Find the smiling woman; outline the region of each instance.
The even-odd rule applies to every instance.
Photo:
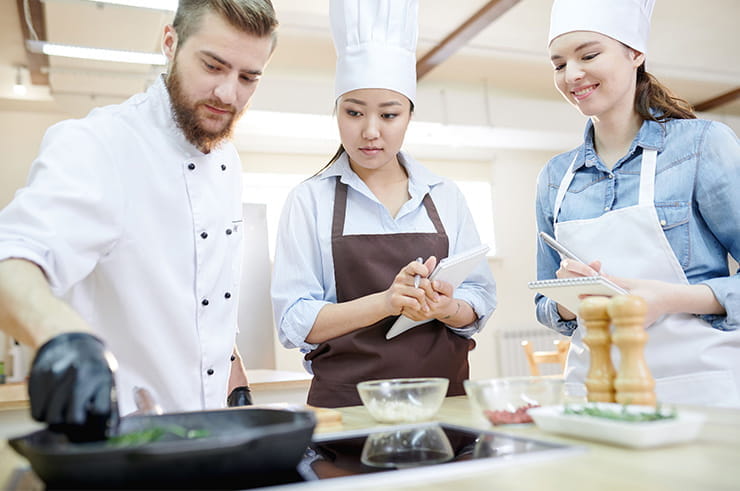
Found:
[[[654,0],[554,0],[548,47],[555,74],[555,83],[562,96],[588,118],[582,146],[552,158],[540,173],[537,191],[537,222],[539,230],[553,236],[585,262],[562,261],[558,254],[540,242],[537,256],[539,280],[604,275],[629,293],[643,298],[648,306],[645,325],[650,338],[644,350],[659,402],[740,406],[740,295],[740,272],[728,274],[728,256],[740,258],[740,198],[732,190],[740,186],[740,143],[731,129],[720,122],[697,119],[688,103],[676,97],[644,69]],[[584,332],[576,313],[540,294],[536,297],[538,321],[572,339],[565,375],[570,384],[583,385],[590,357],[583,345]]]

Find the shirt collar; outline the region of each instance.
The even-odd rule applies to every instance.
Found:
[[[399,161],[406,170],[409,177],[409,191],[412,201],[417,199],[420,200],[430,191],[432,187],[442,182],[442,178],[433,173],[419,163],[406,152],[400,151],[398,154]],[[363,192],[368,189],[366,185],[352,169],[349,163],[348,155],[345,150],[339,157],[328,169],[321,173],[320,178],[325,179],[340,176],[340,181],[357,190]]]
[[[652,120],[644,120],[626,155],[615,164],[614,168],[618,167],[624,161],[632,157],[635,153],[638,147],[645,149],[655,149],[660,153],[665,147],[666,130],[663,124]],[[593,123],[589,118],[584,133],[584,143],[582,146],[582,154],[576,160],[574,167],[574,171],[584,167],[590,167],[595,165],[598,161],[598,157],[594,147],[593,132]]]

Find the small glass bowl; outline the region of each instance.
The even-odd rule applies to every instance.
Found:
[[[377,422],[388,423],[414,422],[428,420],[435,416],[442,404],[447,392],[449,380],[445,378],[400,378],[361,382],[357,384],[357,390],[364,405]]]
[[[506,424],[531,423],[533,419],[526,413],[530,408],[562,404],[564,399],[564,381],[561,377],[541,376],[500,378],[481,380],[467,380],[463,382],[465,390],[475,414],[495,425]]]

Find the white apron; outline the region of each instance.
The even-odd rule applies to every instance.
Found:
[[[557,218],[563,200],[574,175],[574,158],[560,185],[554,206],[554,229],[557,240],[586,262],[601,260],[603,273],[620,277],[657,280],[673,283],[689,283],[662,229],[654,204],[654,190],[657,150],[643,149],[638,205],[607,212],[596,218],[558,222]],[[656,383],[656,395],[659,402],[740,407],[740,331],[721,331],[713,328],[699,317],[689,314],[670,314],[662,317],[648,328],[648,341],[645,347],[645,358]],[[584,329],[579,318],[579,328],[574,331],[566,367],[566,381],[572,389],[575,384],[583,389],[590,359],[588,351],[583,342]],[[611,353],[615,368],[619,370],[619,351],[614,345]]]

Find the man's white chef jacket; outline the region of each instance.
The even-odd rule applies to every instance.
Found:
[[[85,119],[65,121],[51,127],[45,134],[38,157],[32,166],[27,187],[18,191],[12,203],[0,212],[0,258],[27,258],[43,268],[54,293],[70,303],[102,338],[119,362],[117,381],[121,415],[134,411],[132,387],[146,387],[166,412],[224,407],[231,355],[235,343],[242,243],[241,164],[234,146],[228,142],[206,155],[188,143],[172,119],[168,93],[161,77],[146,91],[121,104],[95,109]]]

